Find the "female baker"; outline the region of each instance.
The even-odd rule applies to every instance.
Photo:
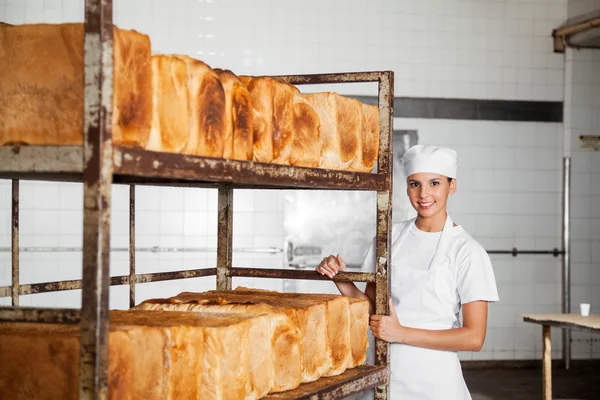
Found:
[[[454,224],[446,212],[448,196],[456,192],[456,151],[446,148],[418,145],[408,149],[402,158],[407,178],[407,193],[411,204],[418,213],[416,218],[393,225],[390,251],[392,263],[391,280],[390,316],[371,315],[370,323],[371,331],[375,337],[391,343],[390,390],[392,399],[462,400],[471,398],[463,378],[457,351],[478,351],[482,348],[486,333],[488,302],[498,301],[497,289],[490,259],[482,246],[461,227]],[[367,284],[364,294],[351,282],[335,282],[340,292],[347,296],[370,300],[372,314],[375,309],[375,284]],[[323,260],[317,268],[318,272],[331,278],[339,271],[345,271],[345,264],[340,255],[331,255]],[[374,242],[364,261],[364,270],[375,270],[375,246]],[[462,309],[462,326],[458,315]]]

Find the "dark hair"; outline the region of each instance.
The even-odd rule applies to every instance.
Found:
[[[451,182],[453,179],[454,178],[448,177],[447,176],[448,182]]]

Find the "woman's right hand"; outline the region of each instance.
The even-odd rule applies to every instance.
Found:
[[[320,264],[316,267],[316,271],[322,275],[326,275],[330,278],[333,278],[338,272],[342,272],[346,271],[346,265],[339,253],[337,256],[331,255],[324,258]]]

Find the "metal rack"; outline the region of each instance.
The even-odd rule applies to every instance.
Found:
[[[84,101],[84,146],[0,146],[0,178],[12,179],[12,286],[0,288],[0,296],[12,296],[12,307],[0,307],[0,320],[80,324],[80,374],[79,399],[107,399],[107,345],[109,317],[109,285],[130,285],[130,306],[135,305],[135,284],[216,275],[216,287],[221,290],[232,290],[232,277],[251,277],[322,280],[330,279],[312,271],[241,268],[232,266],[232,248],[233,188],[272,188],[368,190],[377,191],[377,208],[376,273],[340,273],[334,279],[340,281],[374,282],[376,286],[376,313],[388,315],[390,248],[392,181],[391,151],[393,107],[393,71],[277,77],[292,84],[342,83],[349,82],[378,82],[380,137],[377,173],[357,173],[151,152],[111,145],[113,47],[112,36],[112,0],[85,0]],[[218,235],[216,268],[210,268],[151,274],[135,274],[135,188],[137,184],[205,187],[218,188]],[[19,183],[21,179],[84,182],[83,279],[24,285],[19,284]],[[338,398],[370,388],[375,388],[375,399],[387,399],[389,395],[389,345],[377,339],[375,351],[375,366],[363,366],[349,370],[337,377],[323,378],[292,391],[269,396],[276,399],[301,398]],[[111,199],[110,188],[112,183],[130,184],[130,271],[128,276],[109,277]],[[82,288],[82,306],[81,310],[63,309],[18,308],[20,295]]]

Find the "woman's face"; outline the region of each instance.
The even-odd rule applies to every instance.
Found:
[[[431,217],[441,212],[445,212],[448,196],[455,193],[456,189],[456,179],[449,181],[447,177],[442,175],[431,173],[417,173],[407,177],[407,194],[412,205],[417,212],[422,217]]]

